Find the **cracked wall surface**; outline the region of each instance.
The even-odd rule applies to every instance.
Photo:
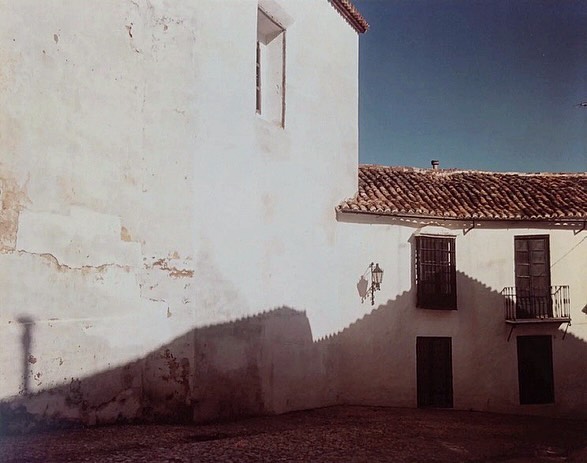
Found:
[[[193,127],[188,118],[174,110],[189,104],[191,88],[169,86],[169,81],[195,81],[191,59],[195,25],[193,8],[182,5],[168,9],[160,2],[107,2],[92,15],[86,3],[64,2],[47,10],[28,0],[18,3],[0,2],[3,13],[0,23],[0,286],[0,334],[4,344],[0,357],[0,401],[44,397],[25,406],[31,414],[100,422],[137,414],[142,398],[142,373],[128,382],[128,372],[114,375],[94,390],[86,384],[87,378],[138,359],[187,330],[193,324],[194,298],[189,286],[193,277],[191,228],[190,197],[192,190],[192,172]],[[132,43],[125,25],[133,23]],[[143,371],[140,362],[132,371]]]
[[[240,407],[226,403],[232,389],[221,384],[224,377],[241,378],[226,372],[225,359],[238,353],[244,334],[211,340],[208,345],[234,353],[219,356],[208,350],[186,333],[286,306],[307,310],[317,330],[326,331],[331,320],[320,313],[337,286],[318,292],[318,276],[333,262],[335,225],[331,211],[338,200],[354,193],[357,140],[357,35],[327,3],[263,1],[268,8],[286,14],[291,28],[288,130],[268,125],[254,113],[254,90],[247,82],[253,78],[254,54],[247,53],[256,36],[257,0],[221,3],[208,0],[170,3],[162,0],[105,0],[98,9],[69,0],[44,8],[32,0],[0,1],[0,284],[0,333],[6,348],[0,352],[0,362],[17,368],[0,368],[0,398],[24,416],[29,413],[49,421],[61,418],[92,423],[144,415],[162,416],[181,406],[187,415],[215,416]],[[266,364],[243,391],[247,410],[282,410],[287,408],[283,395],[287,385],[272,386],[271,365]],[[313,176],[308,188],[284,187],[292,176]],[[245,355],[240,372],[259,357],[254,348]],[[320,41],[320,26],[333,32],[332,41]],[[202,378],[209,372],[215,380],[204,388]],[[317,51],[304,46],[308,40],[320,44]],[[340,76],[335,85],[329,77],[334,70]],[[316,16],[305,14],[312,3]],[[314,106],[311,116],[302,107]],[[291,208],[301,202],[307,208]]]

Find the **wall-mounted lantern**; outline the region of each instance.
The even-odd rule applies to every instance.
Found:
[[[375,290],[380,290],[380,286],[382,281],[384,271],[380,268],[378,263],[377,262],[373,268],[373,263],[370,264],[370,265],[372,280],[372,285]]]
[[[362,303],[370,294],[371,300],[371,305],[374,305],[374,295],[375,291],[379,290],[382,282],[383,275],[384,271],[380,268],[378,263],[370,263],[369,268],[371,281],[365,280],[365,274],[362,275],[357,287]]]

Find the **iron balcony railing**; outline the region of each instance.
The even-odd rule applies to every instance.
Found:
[[[504,297],[505,315],[506,321],[517,321],[521,320],[528,321],[570,320],[570,295],[569,286],[552,286],[541,291],[529,291],[514,287],[507,287],[502,290],[502,294]]]

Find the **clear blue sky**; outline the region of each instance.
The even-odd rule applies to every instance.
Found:
[[[559,172],[587,171],[587,107],[575,107],[578,103],[587,101],[587,0],[507,0],[353,0],[372,27],[360,38],[360,163],[429,167],[431,159],[440,159],[441,167],[486,170],[532,172],[544,171]]]

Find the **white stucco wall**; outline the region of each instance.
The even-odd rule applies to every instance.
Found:
[[[200,281],[202,286],[208,287],[207,275],[222,274],[233,290],[233,301],[213,302],[204,311],[214,319],[229,319],[236,314],[252,314],[284,305],[308,311],[315,337],[331,330],[331,317],[324,314],[323,305],[330,304],[336,291],[336,280],[322,278],[335,263],[336,222],[334,218],[334,208],[340,199],[354,194],[356,187],[357,149],[358,36],[327,2],[277,2],[292,20],[286,31],[286,99],[285,130],[255,114],[254,58],[249,45],[255,41],[256,6],[254,2],[237,2],[240,8],[231,8],[232,17],[224,15],[221,26],[215,8],[202,6],[203,42],[200,48],[204,88],[198,94],[201,107],[210,111],[198,111],[197,125],[202,127],[195,167],[199,177],[206,180],[195,185],[194,210],[197,218],[195,244],[204,266]],[[237,84],[228,88],[215,78],[220,73],[238,74]],[[206,58],[221,53],[230,54],[228,63]]]
[[[452,337],[454,408],[528,414],[587,416],[587,403],[584,385],[587,380],[584,358],[587,351],[587,315],[584,310],[587,299],[587,238],[581,224],[565,227],[545,223],[529,229],[524,223],[480,223],[468,231],[472,224],[446,221],[430,224],[425,221],[401,221],[382,217],[341,214],[340,243],[346,242],[349,250],[341,277],[348,298],[359,298],[352,290],[367,262],[378,262],[385,271],[381,291],[376,292],[376,306],[355,304],[344,315],[352,324],[339,335],[343,365],[340,375],[346,402],[413,407],[417,406],[416,383],[416,337],[421,336]],[[551,284],[570,286],[572,326],[539,324],[516,327],[508,343],[511,326],[505,323],[503,299],[499,294],[504,287],[514,286],[514,235],[548,235],[550,243]],[[413,237],[419,233],[455,236],[458,310],[453,311],[416,309],[416,291],[414,279]],[[555,403],[546,405],[519,405],[516,335],[552,335],[555,394]]]
[[[552,283],[571,285],[574,321],[564,341],[554,332],[557,406],[533,410],[538,413],[569,413],[584,409],[584,373],[572,359],[585,340],[585,231],[481,227],[466,233],[456,227],[458,270],[463,283],[462,308],[449,314],[414,309],[411,238],[419,226],[368,219],[335,220],[335,206],[357,190],[358,108],[358,36],[327,0],[201,0],[189,2],[105,0],[98,8],[79,1],[61,1],[42,6],[32,0],[0,1],[0,289],[0,416],[15,422],[70,419],[91,424],[138,417],[195,420],[254,413],[269,413],[341,403],[415,406],[415,337],[422,335],[453,336],[455,407],[522,412],[516,402],[514,342],[508,343],[502,308],[488,303],[502,287],[513,285],[513,235],[528,233],[551,233]],[[255,112],[255,48],[258,5],[274,15],[286,29],[285,127]],[[374,307],[359,300],[356,284],[371,262],[379,262],[386,274]],[[483,388],[473,381],[483,376]]]
[[[194,415],[213,416],[223,404],[206,399],[216,391],[200,377],[215,377],[217,382],[246,375],[251,362],[261,362],[250,390],[261,389],[244,411],[279,411],[323,402],[321,391],[308,398],[304,385],[328,366],[318,360],[300,383],[290,385],[288,370],[272,370],[273,356],[291,359],[290,348],[273,349],[289,329],[279,320],[261,319],[259,341],[247,351],[229,323],[282,307],[305,311],[311,323],[300,321],[301,340],[314,337],[338,327],[335,306],[338,281],[322,278],[337,262],[335,204],[355,192],[357,160],[358,35],[326,0],[261,0],[261,7],[276,14],[286,28],[286,125],[282,128],[255,114],[255,56],[257,0],[176,2],[104,0],[98,7],[73,0],[42,5],[30,0],[19,2],[0,1],[0,200],[0,332],[3,342],[0,363],[0,400],[46,418],[72,418],[90,423],[134,416],[144,411],[139,383],[147,381],[152,403],[200,404]],[[225,327],[208,345],[201,344],[213,326]],[[166,413],[155,405],[148,413]]]

